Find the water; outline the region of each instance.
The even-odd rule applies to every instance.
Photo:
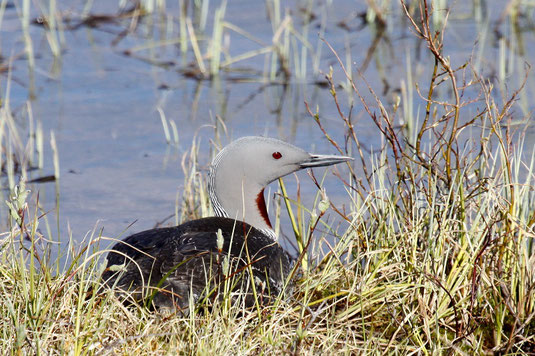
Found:
[[[383,33],[376,25],[365,25],[358,15],[366,11],[366,3],[312,1],[315,18],[306,30],[306,2],[293,2],[287,6],[297,32],[305,33],[313,50],[305,54],[307,74],[282,85],[281,77],[270,83],[265,75],[269,62],[263,54],[237,63],[211,80],[197,80],[184,74],[194,59],[192,50],[182,57],[178,45],[154,46],[158,40],[178,38],[178,9],[176,4],[168,4],[167,12],[142,19],[135,31],[121,38],[121,33],[131,25],[130,18],[62,31],[58,37],[63,44],[61,57],[54,59],[42,26],[29,26],[35,55],[35,68],[30,72],[24,48],[19,2],[8,3],[0,30],[3,66],[12,58],[11,107],[25,130],[24,106],[30,101],[34,118],[42,122],[47,142],[43,171],[31,171],[31,178],[53,174],[52,154],[48,142],[51,130],[55,133],[60,157],[59,206],[59,232],[64,239],[69,234],[79,241],[96,226],[103,229],[104,235],[116,237],[150,228],[174,213],[176,196],[182,191],[183,175],[181,161],[195,137],[200,137],[199,162],[207,169],[217,115],[221,118],[228,130],[222,141],[247,135],[264,135],[281,138],[316,153],[336,153],[305,109],[306,100],[314,112],[318,108],[325,128],[338,142],[343,142],[344,130],[328,88],[317,84],[332,65],[336,84],[346,83],[335,57],[317,37],[323,21],[325,28],[324,37],[351,66],[361,92],[374,109],[378,106],[354,70],[358,67],[385,104],[394,104],[411,76],[414,82],[426,83],[431,74],[432,60],[421,43],[412,34],[398,4],[392,1],[385,13],[390,23]],[[505,4],[486,2],[480,8],[466,2],[455,5],[449,20],[445,50],[457,67],[474,54],[476,65],[484,77],[495,78],[499,73],[498,64],[503,57],[507,63],[505,92],[516,88],[524,72],[522,63],[534,57],[534,31],[527,29],[515,32],[507,17],[499,23]],[[227,56],[234,57],[271,44],[274,32],[263,2],[229,1],[224,20],[246,31],[264,44],[259,44],[227,28],[223,41],[228,48]],[[359,137],[368,151],[381,148],[380,134],[357,100],[352,111]],[[31,184],[34,197],[37,192],[51,223],[55,227],[55,184]],[[85,5],[84,1],[60,2],[56,8],[66,25],[77,23]],[[177,123],[180,140],[177,147],[166,144],[157,106]],[[349,202],[343,186],[332,174],[327,174],[325,185],[330,198],[341,208]],[[533,106],[533,77],[530,73],[526,88],[515,108],[518,119],[529,116]],[[309,207],[317,190],[305,173],[299,173],[304,201]],[[89,14],[117,14],[117,4],[97,0]],[[413,87],[414,108],[407,108],[408,115],[423,115],[423,104]],[[213,1],[210,6],[205,35],[212,36],[213,11],[221,3]],[[339,88],[341,106],[346,113],[352,103]],[[437,92],[437,101],[451,94],[444,85]],[[296,48],[292,53],[301,54],[301,43],[294,38],[290,45]],[[294,178],[286,179],[289,191],[295,196]],[[4,71],[0,78],[5,92],[7,75]],[[533,142],[534,130],[529,128],[527,142]],[[282,231],[291,236],[291,230],[286,222]],[[314,72],[314,59],[317,55],[319,72]],[[37,9],[32,8],[31,18],[39,16]],[[530,24],[533,18],[527,17],[521,23]],[[296,63],[292,62],[291,72],[297,72]],[[145,50],[135,50],[141,46],[153,46]],[[350,29],[339,26],[342,20]],[[470,89],[466,95],[476,95]],[[503,34],[504,41],[495,29]]]

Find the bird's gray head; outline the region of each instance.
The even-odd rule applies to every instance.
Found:
[[[264,188],[270,183],[279,178],[302,169],[307,168],[331,165],[353,159],[349,157],[330,155],[317,155],[311,154],[299,148],[280,140],[269,138],[252,136],[240,138],[227,146],[215,157],[210,170],[209,189],[211,201],[217,216],[226,216],[243,221],[257,228],[270,232],[274,236],[266,209],[263,193]]]

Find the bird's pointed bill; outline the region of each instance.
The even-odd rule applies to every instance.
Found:
[[[349,161],[354,159],[351,157],[335,155],[311,155],[310,158],[300,163],[300,168],[310,168],[317,167],[328,166]]]

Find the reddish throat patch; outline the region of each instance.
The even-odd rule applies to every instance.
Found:
[[[266,223],[270,228],[272,228],[267,211],[264,195],[264,189],[262,189],[258,195],[256,201],[257,206],[260,214]]]

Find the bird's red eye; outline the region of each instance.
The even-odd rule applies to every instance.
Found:
[[[277,151],[278,152],[273,152],[272,157],[273,155],[273,158],[277,160],[281,158],[282,156],[282,154],[281,153]]]

